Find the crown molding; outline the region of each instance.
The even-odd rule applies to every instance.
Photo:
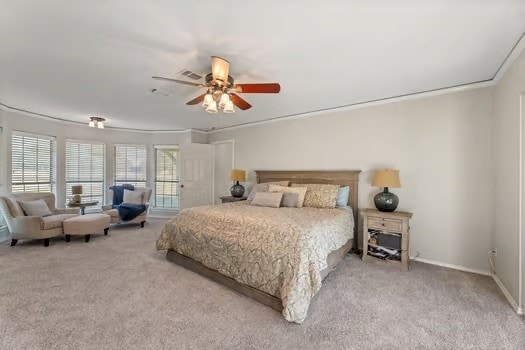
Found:
[[[525,33],[522,33],[521,37],[518,40],[507,56],[494,75],[492,80],[496,83],[501,79],[516,60],[519,56],[525,49]]]
[[[12,112],[35,118],[57,122],[64,124],[80,126],[86,126],[86,123],[82,122],[73,121],[40,113],[34,112],[27,110],[7,105],[7,104],[0,102],[0,109],[6,111]],[[128,128],[105,126],[104,130],[108,129],[110,130],[152,134],[169,133],[184,133],[188,132],[207,133],[207,130],[195,129],[188,129],[154,130],[137,129],[133,128]]]
[[[195,129],[196,128],[185,129],[155,130],[123,128],[107,126],[106,129],[132,132],[156,134],[165,133],[177,133],[194,132],[204,134],[211,134],[219,132],[226,131],[289,120],[305,118],[322,115],[327,112],[340,111],[346,111],[415,99],[435,96],[474,89],[490,87],[496,85],[509,69],[514,62],[525,49],[525,33],[523,33],[518,40],[497,70],[491,79],[441,88],[372,100],[322,109],[275,117],[259,121],[238,124],[225,127],[211,128],[211,130]],[[74,125],[84,125],[84,123],[72,121],[26,110],[10,106],[0,102],[0,109],[18,113],[33,117]]]
[[[376,106],[397,102],[411,100],[457,92],[494,86],[495,82],[491,79],[482,81],[466,84],[413,93],[362,102],[305,112],[276,117],[260,121],[245,123],[227,127],[213,129],[207,133],[209,134],[242,128],[250,127],[283,121],[318,116],[328,112],[341,112]]]

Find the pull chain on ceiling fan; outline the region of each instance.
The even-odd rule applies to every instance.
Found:
[[[216,113],[221,110],[225,113],[235,113],[234,105],[242,110],[246,110],[252,107],[249,103],[235,93],[280,93],[280,85],[277,83],[263,83],[241,84],[235,84],[233,77],[229,76],[230,63],[226,60],[217,56],[211,56],[211,73],[207,74],[205,78],[205,84],[186,81],[156,76],[151,77],[154,79],[168,81],[200,88],[207,88],[207,92],[186,103],[188,105],[195,105],[201,103],[205,107],[207,112]]]

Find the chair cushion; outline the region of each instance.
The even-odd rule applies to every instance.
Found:
[[[41,228],[44,230],[48,230],[58,228],[62,228],[63,222],[65,220],[78,216],[77,214],[55,214],[57,215],[53,215],[47,216],[42,218]]]
[[[104,214],[109,215],[112,217],[119,217],[119,213],[117,209],[112,209],[104,211],[103,212]]]
[[[89,214],[77,216],[76,217],[65,220],[63,224],[64,228],[64,232],[66,235],[70,234],[77,235],[90,234],[109,227],[111,219],[109,215],[97,213],[95,214]]]
[[[43,217],[48,216],[53,214],[50,210],[46,202],[42,199],[36,199],[38,200],[26,201],[18,201],[19,205],[21,206],[27,216],[38,216]]]

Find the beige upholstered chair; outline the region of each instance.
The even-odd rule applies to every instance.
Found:
[[[72,217],[78,216],[80,212],[78,208],[68,209],[57,209],[55,206],[55,195],[52,193],[32,193],[26,192],[24,193],[15,193],[0,197],[0,210],[7,224],[12,239],[11,246],[15,246],[19,239],[43,239],[45,247],[49,245],[49,238],[63,235],[63,221]],[[27,216],[17,201],[29,201],[43,199],[47,204],[53,215],[43,217],[35,216]]]
[[[105,205],[102,207],[103,213],[111,216],[111,223],[117,224],[124,223],[139,223],[143,228],[147,218],[147,214],[149,210],[149,203],[151,196],[152,192],[152,188],[142,187],[135,187],[135,192],[143,192],[142,203],[146,205],[146,211],[134,219],[133,220],[122,222],[117,209],[112,209],[112,205]],[[112,203],[113,197],[113,191],[109,189],[108,197],[108,201]]]

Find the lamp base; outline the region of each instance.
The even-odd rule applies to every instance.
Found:
[[[81,203],[81,196],[79,194],[75,194],[77,195],[74,195],[72,199],[72,203],[79,204],[77,203]]]
[[[236,198],[240,198],[243,197],[245,190],[245,188],[241,185],[240,185],[238,181],[230,188],[230,190],[232,197]]]
[[[385,187],[383,192],[378,193],[374,198],[374,203],[377,209],[382,212],[391,212],[395,211],[399,203],[399,197],[393,193],[389,192],[387,187]]]

